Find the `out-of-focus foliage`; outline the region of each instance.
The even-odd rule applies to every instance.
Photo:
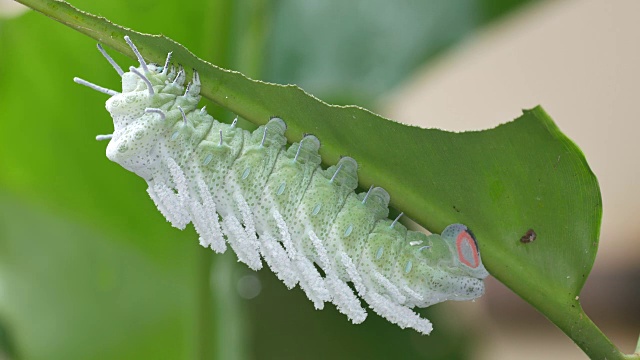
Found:
[[[212,255],[197,245],[197,235],[172,229],[155,209],[145,192],[145,182],[104,158],[104,145],[94,141],[95,134],[110,132],[110,119],[103,107],[105,97],[71,82],[73,76],[81,76],[106,87],[118,88],[118,78],[95,49],[95,41],[32,12],[17,19],[0,21],[0,326],[6,352],[22,359],[297,358],[303,352],[307,358],[388,358],[392,356],[452,359],[465,357],[472,339],[460,329],[448,327],[446,318],[456,320],[456,314],[441,316],[430,310],[429,316],[442,325],[432,337],[421,337],[372,316],[363,326],[353,326],[332,308],[317,313],[299,290],[287,292],[272,274],[262,271],[263,294],[252,300],[241,300],[236,291],[236,281],[246,270],[240,266],[231,266],[233,255],[216,256],[211,268]],[[329,98],[361,99],[368,102],[386,87],[395,84],[438,50],[520,1],[508,1],[496,9],[496,1],[458,1],[444,12],[452,19],[456,9],[467,8],[456,21],[442,23],[426,6],[440,6],[440,2],[406,2],[391,14],[384,1],[368,2],[369,17],[360,16],[360,7],[341,8],[348,20],[322,23],[320,18],[331,15],[330,7],[306,13],[307,21],[300,17],[286,17],[300,6],[322,7],[320,3],[268,2],[267,1],[175,1],[155,0],[72,1],[75,6],[144,32],[163,33],[219,66],[246,70],[259,78],[262,71],[270,81],[308,83],[312,87],[315,80],[304,80],[304,76],[335,69],[333,80],[322,83],[318,89]],[[348,34],[357,35],[349,40],[363,45],[372,56],[383,51],[396,53],[398,62],[388,60],[371,68],[373,71],[346,78],[342,65],[356,65],[363,55],[362,48],[337,45],[341,56],[307,64],[307,55],[296,58],[295,53],[312,54],[322,51],[318,44],[330,45],[330,40],[348,39]],[[374,25],[386,16],[400,18],[409,10],[428,13],[422,21],[411,26],[390,23]],[[376,74],[389,73],[372,92],[328,94],[340,88],[363,89],[372,86]],[[367,31],[353,32],[354,29],[384,28],[386,42],[372,42]],[[314,32],[322,41],[302,41],[297,33]],[[393,48],[393,37],[422,39]],[[319,25],[331,25],[333,32],[325,33],[308,19],[320,19]],[[112,54],[121,65],[132,61],[118,54]],[[444,34],[440,40],[425,35],[427,33]]]
[[[415,68],[482,25],[526,1],[514,0],[485,1],[469,0],[439,1],[435,0],[424,1],[408,0],[393,1],[375,0],[312,0],[306,1],[280,0],[274,10],[265,73],[265,79],[279,83],[296,83],[307,91],[331,103],[366,105],[392,88],[412,73]]]

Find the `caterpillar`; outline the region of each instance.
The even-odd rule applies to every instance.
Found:
[[[318,310],[330,301],[355,324],[363,322],[368,315],[360,300],[364,300],[374,312],[403,328],[412,328],[426,335],[432,331],[432,324],[411,309],[415,307],[426,307],[447,300],[472,300],[484,293],[483,280],[488,274],[482,263],[475,237],[465,225],[451,224],[440,235],[410,231],[398,221],[403,214],[392,220],[388,218],[389,194],[381,187],[371,187],[367,192],[355,193],[358,183],[357,162],[346,155],[335,165],[323,170],[319,153],[320,142],[314,135],[306,135],[298,142],[286,147],[285,122],[276,115],[253,132],[238,128],[236,119],[230,124],[220,123],[199,106],[201,81],[195,69],[191,80],[185,87],[186,75],[182,66],[172,66],[170,52],[163,66],[147,63],[130,38],[125,36],[126,41],[138,59],[139,65],[124,72],[98,43],[98,49],[122,78],[122,92],[110,90],[78,78],[73,81],[109,95],[106,106],[113,119],[114,131],[111,135],[97,135],[96,140],[109,140],[106,152],[108,158],[143,178],[148,183],[148,193],[161,213],[175,227],[182,230],[191,222],[199,235],[200,244],[222,254],[230,245],[239,260],[254,270],[262,269],[263,261],[289,289],[298,285]]]

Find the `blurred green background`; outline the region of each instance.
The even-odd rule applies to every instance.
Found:
[[[192,227],[181,233],[167,224],[146,194],[144,181],[105,159],[105,143],[97,143],[94,136],[112,131],[111,121],[103,106],[107,97],[72,83],[75,75],[109,88],[118,89],[118,76],[96,50],[94,41],[41,15],[29,11],[17,17],[0,19],[0,359],[311,359],[396,358],[463,359],[471,357],[475,334],[459,314],[435,306],[422,312],[436,324],[436,331],[428,337],[393,326],[372,313],[363,325],[354,326],[330,305],[317,312],[299,289],[288,291],[268,269],[255,273],[236,262],[233,252],[217,255],[200,247]],[[396,1],[282,0],[211,1],[113,0],[106,2],[74,0],[73,5],[141,32],[166,34],[209,62],[267,81],[296,84],[325,101],[340,104],[356,103],[375,110],[377,101],[434,56],[488,22],[526,2],[515,0]],[[228,121],[234,116],[210,105],[216,117]],[[112,56],[123,66],[134,62],[112,51]]]

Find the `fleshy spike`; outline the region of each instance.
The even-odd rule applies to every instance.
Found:
[[[198,70],[193,69],[193,75],[192,80],[195,86],[196,85],[200,85],[200,77],[198,72],[196,71]]]
[[[193,73],[191,81],[189,84],[187,91],[185,92],[185,96],[189,95],[195,97],[199,95],[201,87],[200,78],[196,70],[194,69],[193,68]]]
[[[233,120],[231,125],[230,126],[231,128],[235,128],[237,124],[238,120],[238,116],[236,116],[234,120]]]
[[[185,74],[184,69],[181,64],[179,67],[179,70],[174,80],[173,81],[174,84],[182,85],[185,79]]]
[[[185,127],[187,124],[187,118],[185,113],[181,106],[178,106],[179,111],[181,112]]]
[[[344,164],[339,164],[339,165],[332,177],[330,181],[332,183],[335,179],[338,173],[341,169],[343,165]]]
[[[390,226],[390,228],[393,228],[395,225],[404,214],[404,212],[401,212],[395,219]]]
[[[219,142],[219,146],[222,146],[223,142],[223,132],[221,128],[219,131],[220,140]]]
[[[175,70],[176,72],[175,66],[171,65],[170,65],[169,69],[169,73],[167,75],[167,79],[168,81],[172,81],[175,80],[175,74],[176,76]]]
[[[74,82],[88,87],[96,91],[112,96],[119,94],[120,93],[113,90],[102,87],[77,77],[74,77]]]
[[[186,87],[183,96],[187,96],[188,93],[192,84],[193,83],[189,82]]]
[[[134,43],[133,43],[128,35],[124,36],[124,38],[127,43],[130,47],[138,59],[140,65],[145,73],[149,72],[149,70],[145,61],[141,54],[138,50]]]
[[[105,58],[112,66],[121,77],[124,73],[124,72],[121,67],[117,64],[109,54],[104,50],[102,46],[98,42],[97,47],[98,49]]]
[[[264,131],[261,143],[261,147],[263,147],[266,139],[267,132],[267,128],[268,127],[264,126]]]
[[[200,110],[200,114],[203,115],[206,113],[206,106],[202,106],[204,107]]]
[[[164,65],[163,69],[162,74],[165,75],[167,74],[169,70],[170,61],[172,56],[172,52],[169,52],[167,55]]]
[[[163,121],[164,120],[166,119],[166,115],[164,111],[158,108],[147,108],[143,111],[145,111],[145,113],[155,113],[160,115]]]
[[[97,141],[111,140],[113,136],[113,134],[107,134],[105,135],[97,135],[96,138]]]
[[[298,160],[297,159],[300,153],[302,146],[302,140],[303,142],[306,137],[303,137],[300,141],[298,145],[298,150],[297,148],[296,154],[293,160],[294,162]]]
[[[374,187],[373,185],[373,183],[367,193],[363,199],[362,204],[365,204],[371,192]]]
[[[128,69],[132,72],[141,78],[146,84],[148,88],[149,94],[149,96],[153,96],[155,93],[155,92],[151,83],[149,79],[144,75],[138,71],[135,67],[132,66]]]

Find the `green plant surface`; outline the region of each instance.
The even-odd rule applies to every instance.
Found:
[[[412,127],[390,121],[358,107],[338,107],[325,104],[294,86],[282,86],[250,80],[241,74],[219,68],[197,58],[183,47],[165,37],[144,35],[116,26],[103,19],[79,11],[61,1],[22,0],[21,2],[131,57],[130,51],[122,39],[127,34],[150,61],[162,62],[168,51],[173,51],[175,61],[198,70],[203,81],[202,94],[213,102],[255,124],[263,124],[274,114],[287,121],[289,141],[299,140],[303,133],[313,132],[322,142],[321,153],[326,164],[335,163],[341,155],[350,155],[359,161],[361,186],[365,187],[373,183],[386,188],[392,196],[392,204],[432,231],[439,232],[449,223],[462,222],[471,227],[477,235],[484,261],[491,274],[537,308],[558,326],[592,357],[615,359],[624,357],[599,331],[583,312],[578,301],[578,295],[591,269],[597,249],[601,212],[601,200],[597,182],[581,152],[557,127],[541,107],[526,111],[517,120],[490,130],[455,134],[438,130]],[[526,244],[519,240],[529,229],[534,229],[537,234],[536,241]]]

